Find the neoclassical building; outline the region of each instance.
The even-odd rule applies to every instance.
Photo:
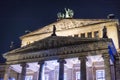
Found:
[[[119,23],[118,19],[78,19],[69,18],[65,19],[60,19],[53,23],[43,27],[39,29],[24,35],[20,37],[21,41],[21,47],[10,51],[5,53],[3,56],[7,59],[5,67],[4,80],[7,80],[11,78],[13,80],[120,80],[120,65],[119,61],[120,47],[120,38]]]

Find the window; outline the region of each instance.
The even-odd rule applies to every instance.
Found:
[[[103,70],[96,70],[96,80],[105,80],[105,71]]]
[[[75,34],[74,37],[78,37],[78,34]]]
[[[97,38],[99,38],[99,32],[97,31],[94,32],[94,37]]]
[[[72,37],[72,35],[68,35],[68,37]]]
[[[81,38],[85,38],[85,33],[81,33]]]
[[[92,38],[92,32],[88,32],[87,34],[88,38]]]
[[[26,75],[25,80],[33,80],[33,76],[31,75],[27,76]]]
[[[64,80],[67,80],[67,73],[64,73]]]
[[[29,41],[25,44],[28,45],[30,44],[30,41]]]
[[[49,80],[49,74],[45,74],[45,80]]]
[[[9,78],[9,80],[15,80],[15,78]]]
[[[76,72],[76,80],[80,80],[80,72]]]

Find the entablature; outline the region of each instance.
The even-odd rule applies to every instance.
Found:
[[[73,39],[73,42],[71,38],[71,42],[68,46],[69,41],[65,39],[66,41],[65,43],[64,40],[60,43],[58,44],[52,44],[50,47],[51,42],[48,41],[49,44],[47,44],[45,45],[44,41],[46,42],[48,40],[41,41],[43,42],[39,43],[39,46],[35,46],[37,43],[27,47],[22,52],[22,49],[19,51],[13,53],[9,53],[6,55],[4,56],[7,58],[7,62],[6,63],[8,64],[26,62],[37,62],[43,59],[46,60],[52,60],[60,58],[70,58],[82,56],[84,55],[85,56],[94,55],[98,55],[106,53],[108,53],[108,45],[112,45],[110,41],[110,39],[101,39],[95,40],[97,39],[91,40],[86,39],[86,40],[87,41],[83,40],[82,39],[80,43],[79,38],[77,41],[77,37],[76,39]],[[54,40],[55,41],[56,41],[55,37]],[[59,41],[58,38],[57,41]],[[76,42],[78,41],[78,43]],[[53,41],[52,43],[54,43]],[[35,47],[32,47],[33,46]]]

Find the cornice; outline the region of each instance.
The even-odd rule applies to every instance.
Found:
[[[8,55],[12,55],[20,53],[24,53],[36,51],[44,50],[56,48],[67,46],[76,45],[86,44],[84,43],[88,44],[86,43],[98,42],[102,41],[103,42],[109,42],[112,40],[110,39],[95,38],[86,38],[72,37],[67,37],[53,36],[54,37],[49,37],[42,40],[37,41],[31,44],[17,49],[10,51],[5,54],[4,55],[4,56]]]

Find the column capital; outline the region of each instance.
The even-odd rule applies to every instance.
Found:
[[[44,60],[38,62],[39,65],[43,65],[44,64]]]
[[[63,59],[58,59],[58,61],[57,62],[66,64],[66,61]]]
[[[21,63],[20,65],[21,67],[25,67],[28,68],[30,66],[26,63]]]
[[[110,57],[108,53],[106,54],[102,54],[103,59],[107,59],[105,58],[110,59]]]
[[[7,64],[6,66],[5,64],[5,69],[10,69],[11,67],[11,66]]]
[[[79,56],[78,59],[80,60],[84,60],[82,59],[87,60],[86,56]]]

